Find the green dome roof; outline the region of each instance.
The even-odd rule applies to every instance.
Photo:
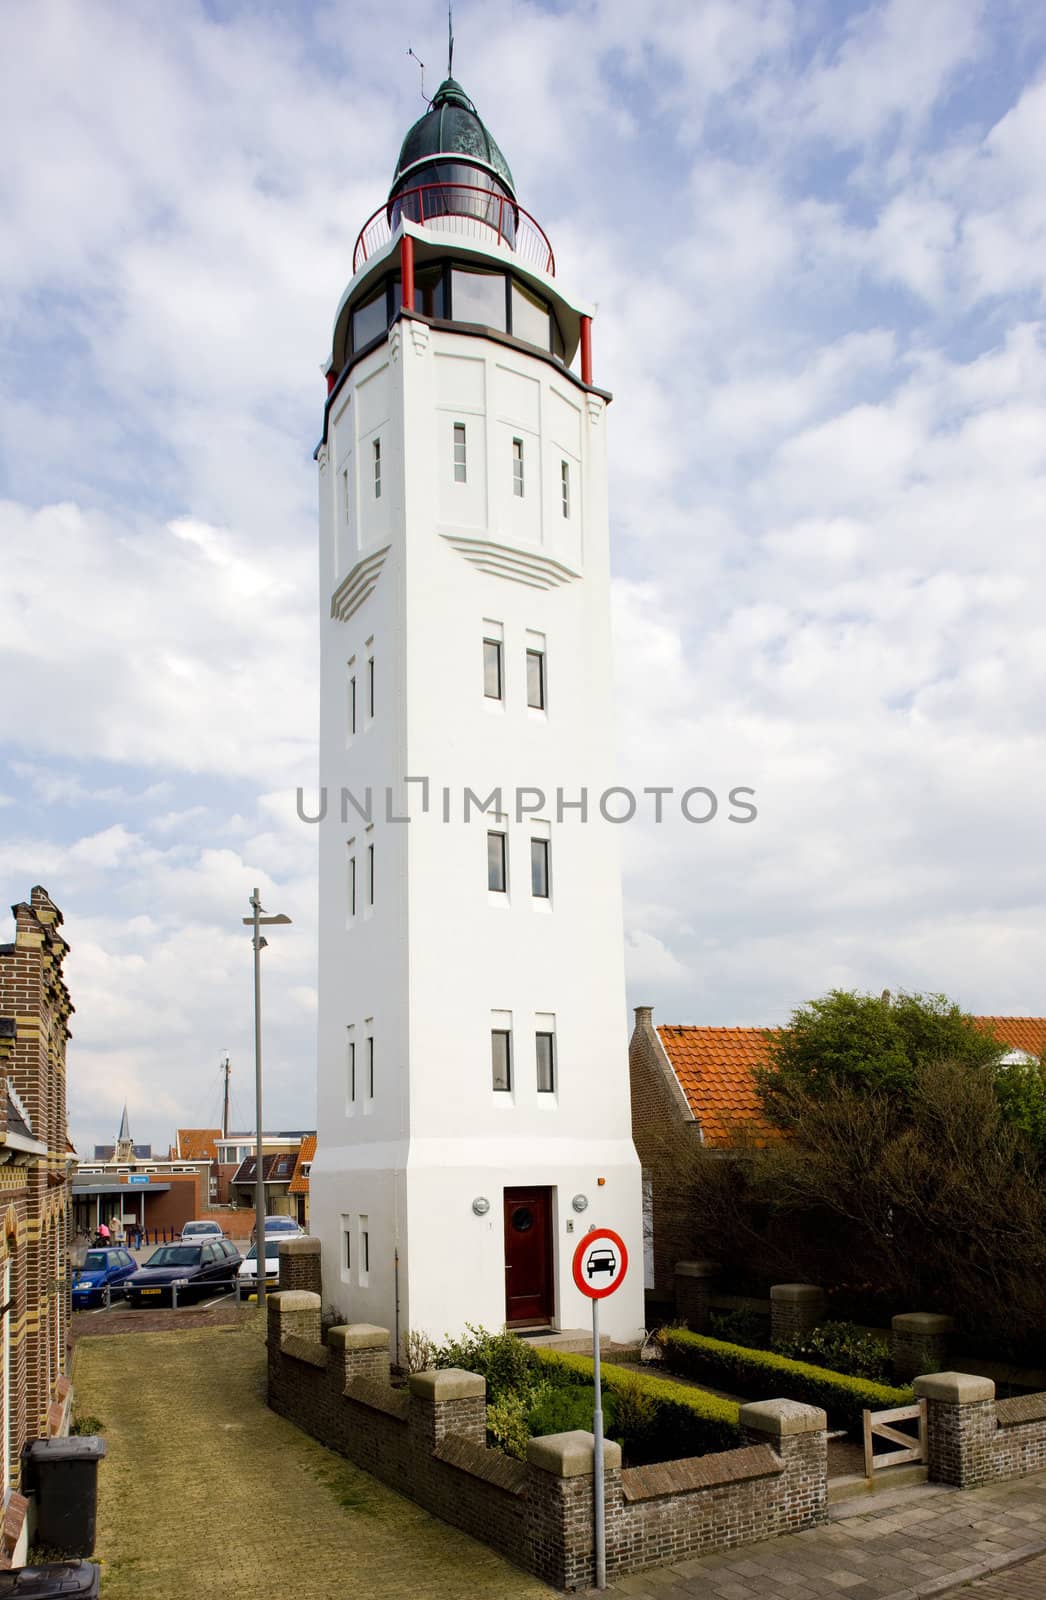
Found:
[[[457,81],[449,77],[439,87],[426,114],[413,125],[404,139],[390,193],[396,190],[404,173],[420,162],[444,156],[475,163],[493,173],[515,198],[514,182],[507,162],[477,113],[474,105]]]

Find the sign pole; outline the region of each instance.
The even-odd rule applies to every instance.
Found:
[[[594,1399],[594,1534],[595,1556],[595,1589],[606,1590],[605,1514],[603,1427],[603,1414],[601,1396],[601,1379],[599,1317],[599,1298],[592,1298],[593,1339]]]

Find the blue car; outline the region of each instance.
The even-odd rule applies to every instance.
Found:
[[[73,1310],[82,1310],[105,1303],[107,1288],[111,1298],[125,1293],[124,1283],[137,1271],[137,1265],[130,1252],[120,1247],[88,1249],[82,1267],[74,1271],[72,1286]]]

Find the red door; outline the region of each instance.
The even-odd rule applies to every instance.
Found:
[[[507,1325],[550,1324],[553,1316],[551,1214],[551,1196],[548,1187],[504,1189],[506,1305]]]

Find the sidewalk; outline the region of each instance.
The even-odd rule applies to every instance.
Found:
[[[1000,1570],[1046,1549],[1046,1472],[1005,1484],[964,1492],[927,1485],[889,1494],[859,1513],[839,1516],[826,1526],[620,1579],[607,1592],[635,1600],[818,1600],[836,1596],[851,1600],[907,1600],[941,1594],[984,1574],[1000,1572],[991,1585],[962,1591],[973,1600],[1028,1600],[1046,1596],[1046,1561],[1013,1568],[1012,1587],[1005,1587]]]
[[[270,1600],[281,1594],[307,1594],[311,1600],[417,1600],[552,1600],[556,1592],[507,1563],[485,1546],[447,1526],[305,1435],[264,1405],[265,1353],[255,1317],[247,1326],[79,1338],[74,1376],[77,1413],[102,1419],[108,1454],[99,1472],[98,1548],[104,1600],[207,1600],[226,1593],[240,1600]]]

